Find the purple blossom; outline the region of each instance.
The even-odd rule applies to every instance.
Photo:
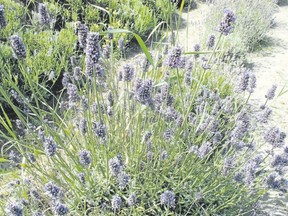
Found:
[[[280,147],[284,145],[285,143],[286,134],[285,133],[280,131],[280,129],[276,127],[271,127],[264,135],[264,140],[268,143],[272,145],[274,147]]]
[[[232,11],[228,9],[224,9],[224,14],[219,26],[218,26],[217,30],[223,34],[226,35],[230,34],[233,30],[233,28],[232,24],[236,21],[236,17],[234,13],[233,11],[232,13]]]
[[[6,19],[5,16],[5,10],[4,5],[0,5],[0,29],[4,29],[7,25]]]
[[[237,90],[240,92],[245,92],[243,91],[247,90],[249,83],[250,74],[250,70],[245,70],[241,73],[240,78],[238,82]]]
[[[79,127],[82,134],[86,134],[88,129],[87,122],[86,118],[83,118],[80,120]]]
[[[127,202],[129,206],[134,206],[137,202],[137,196],[133,193],[129,195]]]
[[[47,182],[49,183],[45,184],[43,190],[44,188],[44,191],[48,193],[48,195],[52,197],[53,198],[57,198],[62,197],[62,192],[59,186],[58,186],[52,182]]]
[[[86,55],[86,60],[85,58],[86,65],[86,69],[85,73],[88,77],[92,75],[93,73],[93,69],[96,63],[98,63],[100,56],[100,51],[99,38],[99,34],[94,32],[89,32],[87,36],[87,42],[85,51]]]
[[[192,80],[191,72],[188,70],[187,69],[184,75],[184,81],[185,83],[188,87],[191,86]]]
[[[55,206],[55,209],[54,210],[57,216],[58,214],[58,216],[67,215],[69,211],[68,206],[62,203],[58,202]]]
[[[250,75],[248,85],[247,90],[249,93],[253,93],[256,87],[256,77],[254,73],[253,73],[251,74]]]
[[[128,81],[127,82],[132,80],[135,73],[135,70],[132,64],[127,64],[123,66],[122,76],[123,76],[124,81]]]
[[[118,175],[121,171],[123,169],[123,165],[124,165],[121,158],[120,158],[116,156],[116,157],[110,159],[109,162],[109,169],[112,176],[118,176]]]
[[[82,69],[80,67],[76,66],[77,67],[73,68],[73,78],[75,81],[79,81],[81,79],[82,75]]]
[[[169,191],[166,191],[160,195],[160,201],[162,205],[166,205],[169,208],[175,208],[175,203],[176,201],[174,192],[167,190]]]
[[[268,122],[268,118],[269,118],[272,112],[272,111],[273,110],[268,107],[264,107],[264,108],[261,112],[256,115],[258,116],[256,116],[258,121],[262,123],[266,123]]]
[[[48,10],[45,4],[41,3],[40,3],[38,7],[39,18],[39,22],[41,26],[46,26],[44,25],[49,26],[50,24],[50,19],[49,15]]]
[[[21,39],[18,35],[14,35],[10,37],[11,44],[13,51],[15,57],[21,59],[27,58],[26,57],[26,50],[24,45]]]
[[[23,207],[20,203],[16,202],[10,202],[6,207],[6,213],[7,215],[16,216],[23,216]]]
[[[103,140],[106,140],[106,127],[103,123],[97,122],[93,122],[92,125],[92,127],[96,135]]]
[[[199,44],[195,44],[193,48],[195,52],[199,52],[201,47]],[[198,56],[199,58],[199,54],[195,54],[196,59]]]
[[[267,100],[272,100],[275,96],[275,92],[277,88],[276,84],[275,86],[274,84],[271,89],[268,90],[266,96],[265,94],[265,98],[267,98]]]
[[[69,83],[67,87],[67,91],[69,103],[73,103],[72,104],[76,103],[79,98],[78,91],[78,89],[76,85]]]
[[[111,200],[112,209],[115,210],[119,210],[117,209],[121,208],[122,202],[122,198],[118,195],[114,195]]]
[[[125,172],[120,172],[117,177],[119,185],[119,188],[122,189],[123,189],[129,184],[130,180],[130,176]]]
[[[170,140],[173,138],[174,132],[172,129],[167,129],[164,133],[163,137],[166,142],[172,141]]]
[[[50,157],[54,156],[56,154],[56,150],[57,146],[54,140],[50,135],[49,137],[45,137],[43,144],[44,146],[45,153]]]
[[[29,192],[29,194],[32,198],[37,199],[37,200],[41,198],[40,194],[38,189],[34,188],[31,188]]]
[[[216,39],[215,35],[210,35],[207,40],[206,45],[208,49],[212,49],[214,47],[215,43],[215,37]]]
[[[147,143],[149,141],[153,134],[151,131],[149,131],[145,133],[143,137],[143,142]]]
[[[209,142],[205,142],[205,143],[201,145],[198,149],[197,153],[198,157],[202,159],[206,157],[206,155],[210,153],[212,150],[212,144]]]
[[[179,67],[181,62],[182,48],[178,46],[174,47],[170,50],[169,51],[165,59],[164,60],[164,64],[169,67],[172,68],[177,68]]]
[[[111,46],[108,44],[104,46],[103,49],[103,55],[105,59],[110,59],[111,53]]]
[[[69,75],[66,71],[65,73],[63,73],[62,83],[63,87],[68,87],[69,83],[70,85],[70,80]]]
[[[87,38],[89,30],[87,26],[84,24],[83,24],[79,21],[77,21],[76,24],[75,32],[78,36],[78,38],[79,44],[81,48],[85,48],[86,46]]]
[[[85,173],[79,173],[78,176],[79,179],[82,184],[86,184]]]
[[[168,152],[164,150],[163,150],[160,155],[160,159],[162,160],[166,160],[168,157]]]
[[[16,152],[12,150],[11,150],[9,154],[9,160],[14,164],[19,164],[21,161],[21,155]]]
[[[143,71],[144,72],[148,72],[149,68],[151,64],[146,56],[146,54],[143,59],[142,65]],[[149,51],[149,54],[152,58],[152,55]]]
[[[136,100],[143,104],[148,105],[149,103],[152,99],[152,80],[148,79],[143,82],[142,83],[140,87],[139,86],[135,87],[138,88],[135,93],[135,96]]]
[[[243,173],[241,172],[237,172],[233,175],[235,176],[233,177],[235,181],[239,183],[243,182],[244,177],[245,177]]]
[[[266,182],[269,188],[275,189],[279,189],[281,186],[283,182],[279,175],[275,173],[271,173],[267,178]]]
[[[282,155],[276,154],[273,158],[271,163],[272,167],[280,167],[288,165],[288,160],[285,155]]]
[[[79,160],[80,164],[82,164],[84,166],[89,166],[87,165],[91,164],[91,162],[90,151],[83,150],[79,152]]]

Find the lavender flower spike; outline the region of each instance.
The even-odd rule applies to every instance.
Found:
[[[15,57],[19,59],[23,59],[26,58],[26,50],[24,45],[21,39],[18,35],[14,35],[10,37],[11,44],[13,51]]]
[[[206,45],[208,49],[212,49],[214,47],[215,43],[215,37],[216,39],[215,35],[210,35],[207,40]]]
[[[228,9],[225,9],[224,11],[224,15],[221,22],[220,21],[220,25],[219,25],[217,30],[223,34],[226,35],[230,34],[233,30],[232,22],[233,24],[236,20],[236,18],[235,13]]]
[[[164,64],[169,67],[172,68],[178,68],[180,66],[181,62],[181,60],[182,48],[181,48],[178,46],[175,47],[170,50],[169,51],[166,58],[164,60]]]
[[[112,208],[112,209],[116,210],[120,208],[122,204],[122,200],[120,196],[118,195],[114,195],[111,200]]]
[[[94,32],[89,32],[91,33],[88,33],[86,44],[86,51],[85,49],[86,55],[86,60],[85,58],[86,65],[86,69],[85,73],[88,77],[92,75],[93,74],[93,70],[96,64],[97,63],[98,63],[100,56],[100,51],[99,38],[99,34]]]
[[[79,152],[79,161],[82,165],[87,166],[91,163],[90,151],[83,150]]]
[[[2,5],[0,5],[0,29],[4,29],[7,25],[7,23],[5,17],[5,13],[4,6]]]
[[[45,25],[49,26],[50,24],[50,19],[49,14],[47,8],[45,4],[40,3],[38,7],[39,18],[39,22],[41,26],[45,26]]]
[[[271,89],[268,90],[266,96],[265,94],[265,98],[267,98],[267,100],[272,100],[275,96],[275,94],[277,87],[276,85],[273,85]]]
[[[79,40],[80,47],[84,48],[86,47],[86,43],[87,37],[89,30],[87,26],[78,21],[79,22],[76,22],[75,34],[76,32],[78,36],[78,42]]]
[[[174,192],[170,191],[165,191],[165,192],[161,194],[160,198],[161,204],[163,204],[170,208],[175,208],[175,196]]]

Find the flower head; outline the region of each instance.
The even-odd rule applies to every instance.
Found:
[[[210,35],[207,40],[206,45],[208,49],[212,49],[214,47],[215,43],[215,37],[216,39],[215,35]]]
[[[46,5],[42,3],[40,3],[38,7],[39,18],[39,22],[41,26],[45,26],[45,25],[49,26],[50,24],[50,19],[48,11]]]
[[[57,147],[55,142],[51,136],[49,137],[45,137],[43,145],[44,145],[44,149],[46,154],[50,157],[54,156],[56,153],[56,149]]]
[[[275,94],[277,87],[278,86],[274,85],[271,87],[272,88],[268,90],[266,96],[265,94],[265,98],[267,98],[267,100],[272,100],[275,96]]]
[[[115,210],[119,209],[120,208],[122,204],[122,200],[120,196],[118,195],[114,195],[111,200],[112,209]]]
[[[5,14],[4,5],[0,5],[0,29],[4,29],[6,27],[7,23],[5,18]]]
[[[172,68],[178,68],[180,66],[181,62],[182,48],[178,46],[173,47],[170,51],[169,49],[169,51],[166,58],[164,60],[164,64],[169,67]]]
[[[280,147],[284,145],[285,143],[286,134],[285,133],[280,131],[280,129],[276,127],[271,127],[264,135],[264,140],[268,143],[272,145],[274,146],[272,147]]]
[[[130,176],[125,172],[120,172],[117,177],[118,179],[118,181],[120,189],[124,189],[129,183],[130,179]]]
[[[129,206],[134,206],[137,202],[137,196],[133,193],[129,195],[127,202]]]
[[[236,21],[236,18],[235,13],[228,9],[226,9],[225,8],[224,13],[221,23],[220,21],[220,25],[218,27],[218,31],[225,35],[226,35],[230,34],[233,30],[233,28],[232,24]]]
[[[123,66],[123,70],[122,74],[124,81],[130,81],[132,80],[135,73],[135,71],[134,67],[130,64],[127,64]]]
[[[14,35],[10,37],[11,44],[13,51],[15,57],[19,59],[23,59],[26,58],[26,50],[24,45],[21,39],[18,35]]]
[[[86,43],[87,37],[89,30],[87,26],[78,21],[77,23],[76,21],[76,25],[75,32],[78,36],[78,38],[79,44],[81,48],[85,48],[86,47]]]
[[[160,201],[162,205],[166,205],[169,208],[175,208],[175,196],[174,192],[170,191],[165,191],[165,192],[161,194],[160,199]]]
[[[60,187],[59,187],[55,184],[52,182],[48,182],[48,183],[44,185],[44,191],[48,193],[48,195],[52,197],[53,198],[57,198],[61,197],[62,193]]]
[[[69,211],[68,207],[64,204],[59,202],[60,203],[57,203],[54,210],[55,210],[56,215],[62,216],[63,215],[67,215]]]
[[[91,162],[90,151],[83,150],[79,152],[79,162],[84,166],[88,166]]]
[[[6,211],[7,215],[16,216],[23,216],[23,207],[20,203],[16,202],[10,202],[12,203],[8,203],[8,205],[6,207]]]

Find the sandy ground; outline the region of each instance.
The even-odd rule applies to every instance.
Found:
[[[278,86],[277,88],[276,95],[278,95],[275,99],[268,104],[272,107],[274,112],[272,116],[271,123],[278,126],[288,134],[288,92],[280,96],[281,90],[288,91],[288,6],[280,7],[278,12],[275,16],[275,24],[267,35],[266,43],[260,52],[253,53],[248,56],[248,61],[253,64],[253,69],[256,73],[257,81],[257,87],[255,93],[252,95],[251,100],[253,103],[257,103],[262,104],[265,102],[265,95],[268,89],[274,84]]]

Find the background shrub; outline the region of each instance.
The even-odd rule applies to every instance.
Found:
[[[257,45],[263,38],[271,26],[273,20],[273,16],[277,8],[275,0],[258,0],[252,1],[248,0],[238,1],[220,0],[212,1],[213,6],[207,17],[206,23],[208,31],[213,31],[218,24],[217,22],[221,17],[225,8],[229,8],[237,14],[237,21],[233,32],[233,36],[227,37],[226,41],[222,47],[226,50],[230,50],[235,53],[244,53],[253,50]]]

